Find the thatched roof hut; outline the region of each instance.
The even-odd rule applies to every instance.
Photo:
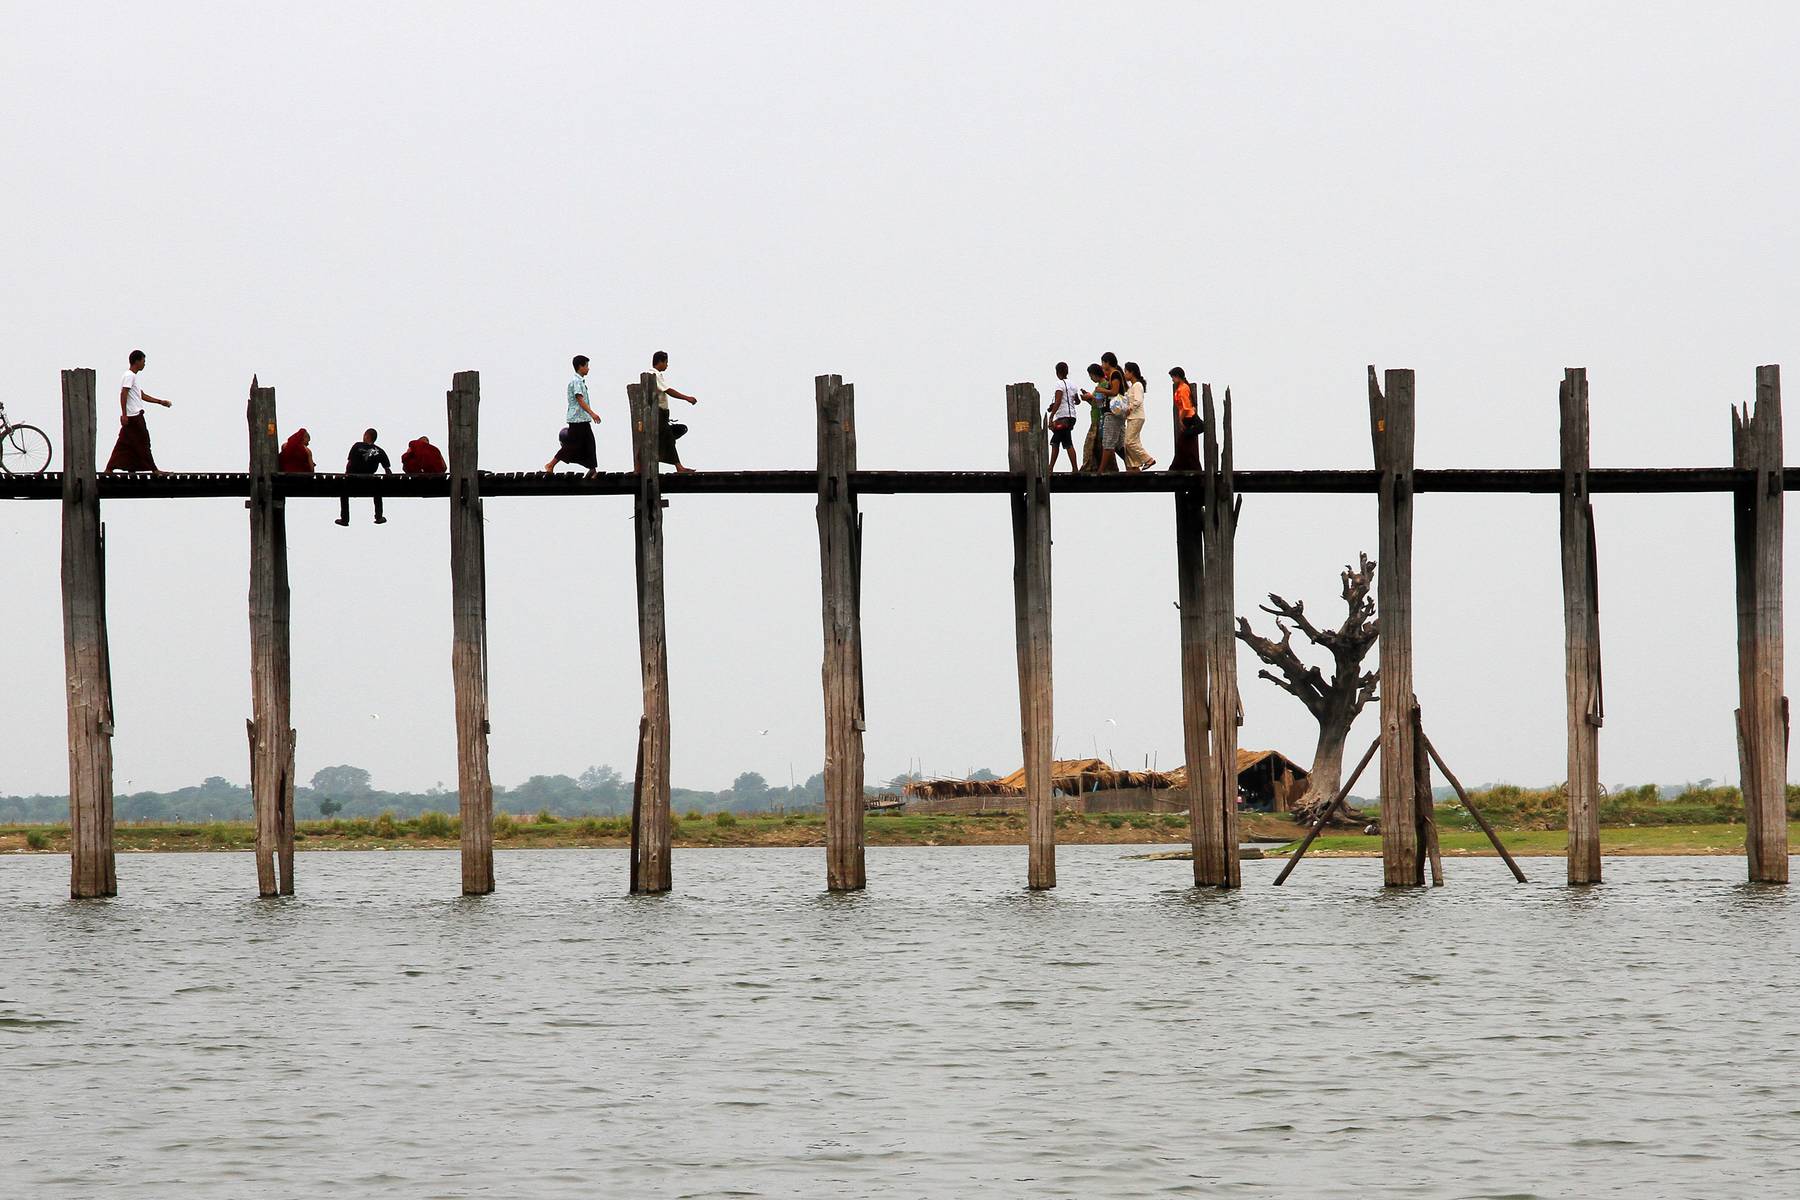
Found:
[[[1052,782],[1054,792],[1074,798],[1096,792],[1138,789],[1161,790],[1185,787],[1188,779],[1185,766],[1167,772],[1116,769],[1097,757],[1053,761]],[[1239,749],[1237,762],[1240,790],[1248,806],[1283,812],[1303,793],[1308,772],[1276,751]],[[998,780],[929,779],[911,781],[902,791],[909,800],[926,801],[994,797],[1021,797],[1025,789],[1025,774],[1022,768]]]

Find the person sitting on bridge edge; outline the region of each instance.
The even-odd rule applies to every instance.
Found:
[[[278,455],[277,470],[286,473],[314,473],[315,463],[310,447],[310,433],[304,428],[300,428],[293,433],[281,447]]]
[[[128,370],[122,378],[120,387],[121,429],[105,469],[106,474],[116,471],[162,473],[154,461],[143,407],[150,403],[172,408],[171,402],[143,393],[138,377],[147,362],[142,350],[133,350],[128,357]]]
[[[671,420],[669,401],[670,396],[686,401],[691,405],[697,404],[697,398],[668,387],[665,380],[665,373],[669,359],[667,352],[659,350],[653,354],[654,387],[657,406],[658,436],[658,458],[660,462],[674,465],[678,473],[691,473],[694,469],[682,464],[676,443],[688,430],[687,425]]]
[[[349,475],[374,475],[379,470],[392,474],[392,468],[386,452],[376,444],[378,435],[374,428],[365,430],[362,440],[356,443],[349,449],[345,471]],[[340,499],[340,516],[335,523],[346,527],[349,523],[349,495],[342,495]],[[386,523],[381,494],[373,495],[375,524]]]
[[[447,466],[441,452],[431,444],[426,436],[420,436],[409,443],[402,455],[401,464],[402,472],[407,475],[432,474],[442,474],[447,472]]]
[[[559,437],[561,447],[543,470],[553,473],[558,462],[587,467],[587,478],[592,478],[597,473],[597,450],[592,426],[601,419],[591,406],[586,377],[589,371],[589,358],[578,354],[572,361],[574,376],[566,387],[566,424]]]

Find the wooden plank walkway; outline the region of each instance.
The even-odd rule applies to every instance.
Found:
[[[1730,493],[1756,482],[1756,472],[1725,467],[1679,468],[1594,468],[1588,472],[1588,492],[1595,494]],[[1560,495],[1564,477],[1562,469],[1420,468],[1412,473],[1415,493],[1516,494]],[[860,470],[850,474],[852,492],[863,495],[1010,493],[1015,483],[1006,471]],[[276,493],[286,498],[364,496],[444,498],[450,494],[449,476],[358,476],[323,474],[274,476]],[[250,498],[252,477],[246,472],[171,473],[160,476],[99,476],[98,487],[102,499]],[[757,470],[664,474],[662,494],[784,494],[817,496],[817,470]],[[637,482],[633,472],[603,473],[589,480],[576,473],[479,472],[482,498],[529,496],[635,495]],[[1235,470],[1232,478],[1238,494],[1376,494],[1377,475],[1374,470]],[[1153,471],[1104,475],[1055,474],[1048,477],[1052,493],[1171,493],[1201,486],[1201,474]],[[0,499],[60,500],[61,473],[49,472],[35,476],[0,476]],[[1783,490],[1800,490],[1800,470],[1782,471]]]

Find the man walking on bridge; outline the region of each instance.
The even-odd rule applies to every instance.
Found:
[[[686,401],[691,405],[697,404],[697,398],[668,387],[665,380],[665,373],[669,359],[667,352],[659,350],[653,354],[654,388],[657,407],[658,435],[658,458],[660,462],[673,464],[678,473],[691,473],[694,469],[681,463],[676,441],[688,431],[687,425],[671,420],[669,401],[670,396]]]
[[[171,402],[142,392],[139,376],[146,363],[145,352],[133,349],[128,358],[128,370],[122,378],[120,387],[121,429],[105,469],[106,474],[116,471],[162,473],[154,461],[144,413],[146,403],[172,407]]]

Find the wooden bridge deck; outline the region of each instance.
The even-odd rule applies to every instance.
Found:
[[[1754,483],[1753,470],[1706,468],[1595,468],[1587,474],[1590,493],[1728,493]],[[274,475],[275,493],[289,497],[369,496],[443,498],[450,494],[449,475],[356,476],[323,473]],[[1416,468],[1411,479],[1416,493],[1515,494],[1559,495],[1564,482],[1561,469]],[[861,495],[1009,493],[1017,484],[1007,471],[860,470],[850,474],[852,490]],[[252,476],[246,472],[99,476],[99,495],[105,499],[250,497]],[[817,494],[819,478],[815,469],[663,473],[659,487],[663,494]],[[574,471],[552,475],[534,472],[480,472],[480,492],[486,498],[521,496],[634,495],[638,486],[633,473],[602,473],[589,480]],[[1232,479],[1238,493],[1289,494],[1374,494],[1378,488],[1375,470],[1237,470]],[[1049,476],[1052,493],[1168,493],[1201,486],[1201,475],[1155,471],[1101,475],[1062,473]],[[0,499],[61,499],[62,474],[50,472],[35,476],[0,475]],[[1784,471],[1784,490],[1800,490],[1800,469]]]

